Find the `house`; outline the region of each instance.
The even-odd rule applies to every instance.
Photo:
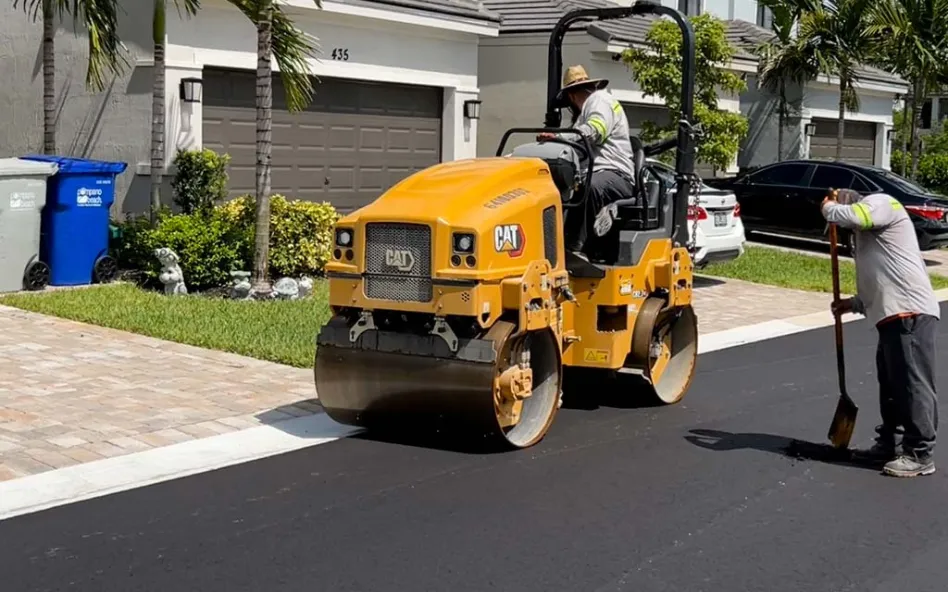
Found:
[[[616,6],[609,0],[484,0],[485,8],[502,15],[500,33],[496,38],[482,38],[479,54],[479,81],[483,105],[479,122],[478,154],[483,156],[493,154],[505,130],[513,127],[542,126],[546,109],[547,51],[550,34],[558,19],[568,12],[578,8]],[[582,28],[578,26],[564,37],[563,50],[563,65],[583,64],[592,78],[609,78],[611,94],[623,105],[633,133],[642,132],[643,122],[668,123],[670,113],[658,97],[646,96],[633,80],[628,67],[614,58],[630,46],[643,44],[648,31],[654,20],[653,16],[593,22]],[[756,60],[751,54],[738,47],[731,68],[745,76],[756,72]],[[718,99],[719,108],[739,112],[740,97],[723,94]],[[711,174],[711,169],[706,165],[699,165],[701,174]]]
[[[546,96],[546,49],[550,33],[558,18],[574,8],[628,4],[627,0],[485,0],[485,7],[503,16],[498,37],[481,39],[478,70],[483,106],[479,123],[478,154],[491,155],[505,129],[518,126],[542,125]],[[721,95],[718,99],[718,108],[741,112],[749,118],[750,129],[734,165],[728,172],[777,161],[777,98],[757,85],[755,47],[771,38],[769,10],[753,0],[662,0],[663,4],[675,7],[691,16],[707,12],[726,22],[727,34],[736,52],[730,69],[743,75],[749,88],[738,97]],[[628,68],[612,57],[631,46],[642,46],[652,19],[641,17],[619,21],[598,21],[567,35],[563,50],[564,65],[585,64],[591,76],[609,78],[612,94],[624,105],[632,130],[641,130],[643,121],[668,122],[669,113],[657,97],[646,97],[632,80]],[[859,112],[846,114],[843,159],[888,167],[890,152],[888,138],[892,123],[893,100],[907,88],[904,81],[874,68],[861,66],[856,89],[861,102]],[[835,158],[838,81],[822,78],[790,92],[800,110],[800,117],[791,121],[784,133],[784,158]],[[698,164],[699,174],[710,174],[709,167]]]
[[[325,0],[320,11],[311,0],[286,0],[285,5],[299,28],[318,38],[321,56],[310,64],[317,81],[313,103],[304,113],[289,114],[279,76],[273,76],[272,191],[296,198],[328,200],[344,213],[371,200],[404,176],[438,162],[475,156],[476,121],[465,116],[467,102],[478,98],[477,54],[479,38],[497,36],[499,19],[472,0]],[[177,149],[205,147],[230,154],[230,190],[233,195],[253,193],[255,185],[255,95],[256,33],[252,24],[226,0],[205,0],[198,16],[181,19],[170,5],[167,23],[165,133],[167,171]],[[60,154],[125,161],[130,165],[118,184],[114,213],[148,210],[152,79],[151,2],[134,0],[123,3],[125,14],[121,32],[130,55],[128,71],[101,93],[89,94],[83,88],[87,40],[74,34],[73,23],[61,24],[57,34],[58,144]],[[42,27],[6,2],[1,9],[0,36],[6,40],[9,57],[0,63],[5,82],[0,99],[7,107],[7,128],[0,138],[5,156],[39,151],[42,146],[42,75],[39,67]],[[187,103],[179,91],[183,83],[200,98]]]

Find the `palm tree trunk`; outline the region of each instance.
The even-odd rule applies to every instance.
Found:
[[[778,136],[777,140],[778,144],[777,149],[778,149],[777,160],[779,162],[783,160],[784,129],[786,125],[785,116],[787,107],[785,83],[781,78],[778,101]]]
[[[272,75],[271,67],[273,6],[271,0],[263,9],[257,25],[257,52],[258,56],[256,88],[256,195],[255,218],[255,244],[252,280],[256,290],[266,292],[270,288],[267,280],[268,270],[270,207],[269,201],[271,184]]]
[[[906,133],[906,124],[908,121],[909,105],[912,101],[910,97],[906,96],[904,101],[903,110],[903,115],[899,132],[901,137],[901,145],[902,161],[901,174],[905,176],[908,164],[907,160],[908,150],[908,136]],[[912,109],[914,117],[914,104]]]
[[[920,79],[916,81],[913,87],[913,105],[919,108],[913,108],[913,114],[911,126],[912,166],[910,178],[914,180],[916,179],[918,163],[920,156],[921,142],[917,135],[921,122],[921,113],[925,98],[925,81]]]
[[[844,141],[845,119],[845,112],[846,108],[845,93],[847,87],[845,79],[841,77],[839,87],[838,121],[837,140],[836,154],[835,161],[842,161],[842,150]]]
[[[55,77],[55,27],[53,5],[52,0],[43,0],[42,8],[43,30],[42,53],[43,85],[43,102],[44,124],[43,149],[44,154],[51,155],[56,153],[56,127],[55,114],[56,110]]]
[[[152,107],[151,150],[151,164],[150,168],[151,194],[150,204],[151,222],[155,225],[161,206],[161,187],[165,156],[164,136],[165,126],[165,103],[166,83],[165,60],[165,21],[166,11],[165,0],[154,0],[153,26],[154,68]]]

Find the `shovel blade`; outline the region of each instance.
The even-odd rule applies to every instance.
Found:
[[[828,434],[828,437],[833,446],[839,449],[847,449],[850,443],[854,432],[858,407],[855,402],[845,393],[840,396],[831,424]]]

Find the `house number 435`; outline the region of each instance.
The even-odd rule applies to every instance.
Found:
[[[345,61],[349,61],[349,53],[348,48],[334,48],[331,53],[332,60]]]

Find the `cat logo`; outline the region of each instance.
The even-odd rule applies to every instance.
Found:
[[[522,255],[525,247],[525,237],[522,228],[519,224],[497,225],[494,230],[494,243],[496,252],[507,252],[510,257],[518,257]]]
[[[396,268],[399,272],[409,272],[413,269],[415,262],[414,258],[409,250],[387,249],[385,253],[385,263],[387,266]]]

